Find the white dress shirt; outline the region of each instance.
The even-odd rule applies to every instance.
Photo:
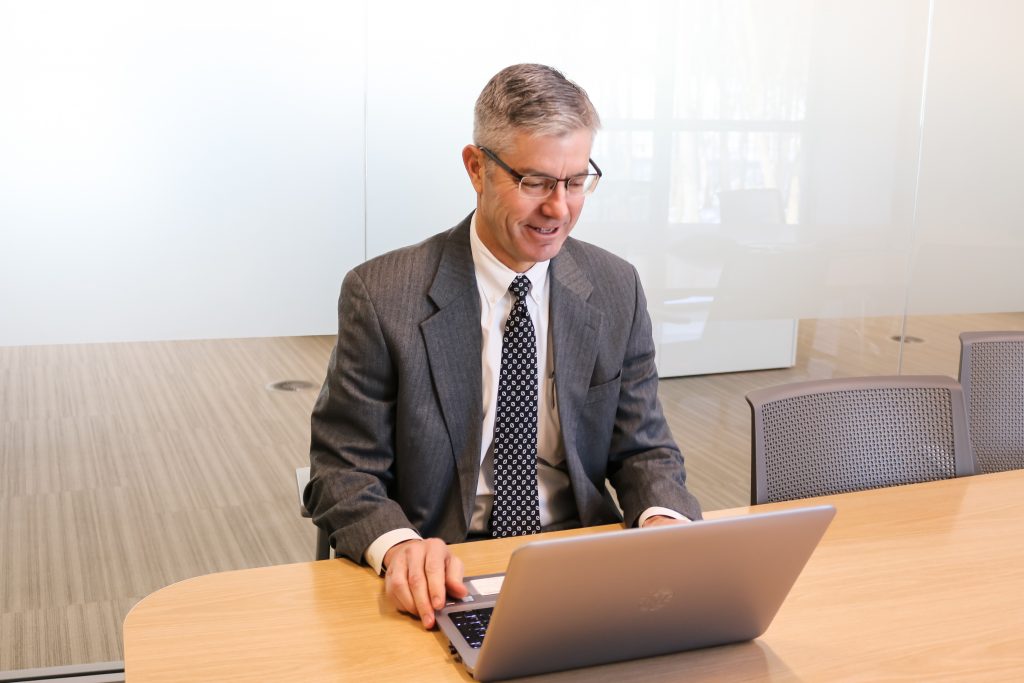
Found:
[[[523,274],[532,282],[526,303],[537,339],[538,397],[538,486],[541,526],[547,526],[572,519],[576,513],[561,440],[554,385],[553,354],[549,353],[551,342],[549,320],[550,305],[549,260],[536,264]],[[493,499],[493,460],[492,445],[496,414],[497,396],[504,328],[513,303],[513,295],[507,290],[518,273],[505,266],[484,246],[477,233],[474,213],[471,225],[471,245],[481,306],[483,423],[482,427],[481,464],[476,501],[470,527],[473,532],[486,533]]]

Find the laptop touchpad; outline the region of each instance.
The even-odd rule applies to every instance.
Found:
[[[494,595],[500,592],[505,576],[499,575],[497,576],[491,576],[475,578],[469,578],[465,583],[470,590],[471,594],[479,596],[483,596]]]

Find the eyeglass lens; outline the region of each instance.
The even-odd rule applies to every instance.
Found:
[[[590,174],[569,178],[566,182],[543,176],[524,176],[520,182],[520,190],[524,195],[534,197],[546,197],[554,191],[558,183],[562,182],[566,183],[566,192],[571,195],[586,195],[593,191],[598,178],[597,174]]]

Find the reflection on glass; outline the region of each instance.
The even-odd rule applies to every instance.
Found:
[[[644,131],[632,132],[612,131],[598,137],[591,155],[603,168],[606,162],[616,171],[603,177],[601,188],[587,199],[588,213],[600,216],[602,220],[634,223],[651,221],[652,195],[655,179],[653,169],[654,150],[653,133]]]
[[[704,133],[678,133],[673,135],[670,187],[669,221],[673,223],[718,223],[722,221],[719,194],[723,191],[768,188],[778,191],[782,201],[784,223],[799,223],[800,209],[801,138],[799,132],[763,132],[735,131]]]
[[[800,221],[803,122],[806,118],[812,49],[811,27],[815,12],[811,0],[779,0],[771,3],[724,1],[638,5],[637,11],[606,19],[620,26],[623,36],[630,36],[630,61],[612,60],[590,89],[607,124],[607,132],[598,139],[595,155],[608,157],[609,185],[592,214],[605,222],[720,223],[719,191],[775,187],[782,197],[784,222],[794,224]],[[642,63],[652,68],[635,68]]]
[[[776,0],[770,2],[747,1],[685,3],[676,16],[675,42],[673,52],[680,71],[674,80],[673,115],[675,119],[734,121],[798,121],[804,119],[807,106],[807,90],[811,48],[811,24],[814,3],[809,0]]]

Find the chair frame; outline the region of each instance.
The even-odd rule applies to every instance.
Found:
[[[799,382],[753,390],[746,395],[746,399],[751,408],[752,425],[751,436],[751,505],[769,502],[767,493],[768,487],[765,464],[758,454],[765,452],[763,406],[774,401],[821,393],[890,388],[937,388],[950,390],[956,477],[976,474],[976,466],[973,453],[970,445],[964,394],[959,383],[948,376],[924,375],[894,375],[829,379]]]
[[[303,500],[303,492],[310,479],[310,467],[301,467],[296,469],[295,473],[300,515],[305,518],[311,518],[311,513],[306,507]],[[317,526],[317,537],[315,545],[315,560],[326,560],[332,558],[329,536],[326,530],[321,527]]]

